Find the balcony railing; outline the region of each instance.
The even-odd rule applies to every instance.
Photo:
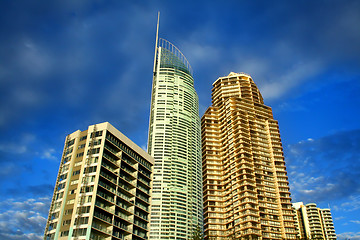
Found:
[[[107,216],[104,214],[98,212],[94,212],[94,216],[106,222],[111,224],[112,222],[112,221],[111,217]]]
[[[104,204],[97,201],[95,203],[96,207],[97,205],[100,209],[101,208],[113,214],[114,214],[114,210],[112,209],[108,206],[107,206]]]
[[[92,225],[92,227],[98,230],[107,234],[111,235],[111,230],[109,230],[105,227],[95,222],[93,222]]]

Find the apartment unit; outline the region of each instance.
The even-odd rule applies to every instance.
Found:
[[[91,240],[113,240],[148,239],[149,215],[150,208],[152,180],[153,158],[107,122],[90,126],[84,131],[79,130],[67,136],[57,178],[53,197],[46,226],[44,240],[84,239]]]
[[[294,213],[293,214],[288,181],[278,123],[273,117],[271,108],[264,104],[262,96],[250,75],[243,73],[232,73],[227,76],[219,78],[213,83],[212,96],[212,105],[206,111],[201,120],[202,140],[204,219],[205,239],[295,239],[296,235]]]
[[[165,39],[158,39],[156,45],[150,116],[148,146],[148,153],[155,158],[150,229],[150,239],[189,239],[197,228],[203,226],[201,150],[200,123],[198,97],[194,87],[194,81],[191,68],[189,63],[179,49]]]
[[[296,218],[297,221],[296,226],[298,234],[298,239],[315,239],[334,240],[336,239],[336,235],[331,214],[330,209],[323,209],[317,208],[316,203],[311,203],[304,205],[303,202],[296,202],[298,203],[293,203],[294,211],[297,217]]]

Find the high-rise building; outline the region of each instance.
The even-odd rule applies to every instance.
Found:
[[[227,76],[219,78],[213,83],[212,96],[212,105],[206,111],[201,120],[204,198],[204,217],[205,239],[295,239],[296,235],[289,187],[278,123],[273,117],[271,108],[265,105],[262,96],[250,75],[243,73],[232,73]]]
[[[324,209],[320,209],[322,223],[324,230],[325,239],[328,240],[333,240],[337,239],[334,226],[333,221],[331,214],[330,208],[326,208]]]
[[[152,180],[153,158],[110,124],[106,122],[90,126],[84,131],[79,130],[67,136],[62,157],[45,231],[44,240],[86,239],[91,240],[113,240],[148,239],[150,195]]]
[[[303,202],[293,203],[294,210],[296,215],[296,226],[298,234],[298,239],[315,239],[334,240],[336,239],[336,235],[331,214],[330,209],[323,209],[317,208],[316,203],[311,203],[304,205]]]
[[[148,146],[148,153],[155,158],[150,228],[150,239],[189,239],[197,228],[202,229],[203,224],[202,205],[202,183],[200,121],[197,94],[194,88],[194,81],[190,65],[184,55],[171,43],[166,40],[157,38],[154,65],[154,70],[150,116]]]

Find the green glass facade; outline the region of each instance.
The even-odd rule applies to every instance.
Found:
[[[194,81],[190,65],[182,53],[173,45],[164,39],[160,39],[155,55],[154,72],[152,91],[151,110],[149,129],[148,153],[155,158],[150,229],[150,239],[190,239],[197,226],[203,226],[201,147],[201,136],[198,97],[194,87]]]

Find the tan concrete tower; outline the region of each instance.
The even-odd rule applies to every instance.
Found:
[[[207,109],[202,119],[202,142],[204,210],[204,219],[205,239],[295,239],[296,235],[291,200],[278,123],[273,117],[271,108],[265,105],[262,97],[256,85],[248,74],[240,73],[231,73],[227,76],[219,78],[213,83],[212,96],[212,106]]]
[[[315,203],[309,203],[305,205],[301,202],[293,203],[294,211],[297,217],[296,218],[297,222],[296,225],[298,233],[298,239],[315,239],[334,240],[336,239],[336,235],[331,213],[329,208],[323,209],[318,208]]]
[[[62,157],[45,231],[44,240],[128,240],[133,239],[141,240],[148,239],[148,234],[150,206],[150,198],[152,182],[152,171],[154,162],[153,158],[110,124],[106,122],[91,126],[85,131],[79,130],[67,136]]]

